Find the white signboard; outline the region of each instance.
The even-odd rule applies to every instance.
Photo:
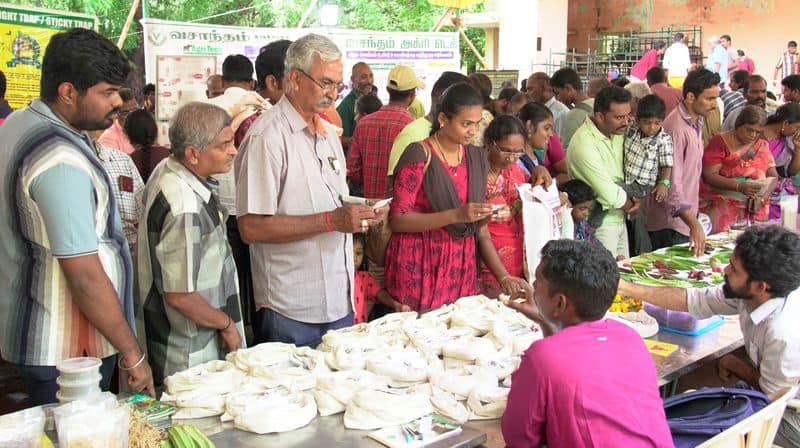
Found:
[[[385,90],[387,73],[395,64],[404,64],[413,68],[426,85],[426,89],[418,93],[418,98],[429,107],[430,89],[442,71],[460,71],[459,33],[446,32],[382,32],[361,30],[274,28],[253,28],[165,21],[156,19],[142,19],[145,36],[145,65],[147,82],[158,83],[157,62],[159,57],[177,57],[192,56],[215,57],[217,66],[216,73],[221,73],[221,66],[226,56],[233,54],[242,54],[254,61],[262,46],[279,39],[294,39],[311,32],[326,35],[338,45],[343,55],[344,71],[343,76],[345,83],[349,82],[351,66],[360,61],[368,63],[372,68],[379,94],[385,103],[389,98]],[[195,89],[204,94],[205,86],[196,85]],[[184,89],[184,95],[193,96]]]

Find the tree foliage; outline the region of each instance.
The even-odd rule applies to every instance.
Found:
[[[201,23],[255,27],[295,27],[312,0],[146,0],[147,17],[187,22],[209,17]],[[442,7],[432,5],[426,0],[338,0],[341,28],[387,31],[429,31],[444,11]],[[8,0],[15,4],[79,12],[97,16],[100,32],[115,42],[120,34],[132,4],[132,0]],[[123,48],[130,54],[141,50],[142,40],[141,29],[136,22],[131,27]],[[461,46],[462,66],[473,69],[478,62],[463,41]],[[468,29],[466,33],[481,52],[484,47],[484,32],[480,29]],[[315,10],[306,21],[305,26],[316,26],[318,17]],[[484,5],[478,4],[469,11],[481,11]],[[442,31],[454,31],[453,26],[443,27]],[[141,5],[137,19],[142,16]]]

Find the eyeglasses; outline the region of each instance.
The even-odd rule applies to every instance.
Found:
[[[513,158],[519,158],[524,154],[524,150],[515,150],[501,147],[495,143],[493,145],[496,150],[502,155],[506,157]]]
[[[133,112],[142,108],[140,107],[135,107],[137,108],[126,110],[120,110],[117,114],[118,119],[120,122],[124,122],[128,115]]]
[[[314,83],[324,91],[331,92],[338,92],[345,87],[342,82],[334,82],[327,79],[323,79],[322,81],[318,81],[305,71],[301,69],[295,69],[301,73]]]

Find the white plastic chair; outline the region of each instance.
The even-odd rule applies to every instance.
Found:
[[[794,386],[766,407],[712,438],[697,446],[697,448],[769,448],[773,446],[772,442],[776,434],[786,407],[789,401],[794,398],[798,391],[798,386]]]

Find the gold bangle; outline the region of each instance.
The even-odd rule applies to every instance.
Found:
[[[501,279],[500,279],[498,283],[502,284],[502,282],[509,278],[511,278],[511,276],[510,275],[506,275]]]

